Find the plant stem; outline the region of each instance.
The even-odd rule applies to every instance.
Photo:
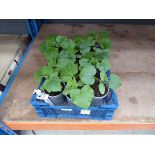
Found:
[[[96,77],[94,77],[95,79],[101,82],[104,82]]]

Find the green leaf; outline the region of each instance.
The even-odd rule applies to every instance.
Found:
[[[54,37],[48,37],[45,41],[46,46],[47,50],[51,48],[51,47],[55,47],[56,44],[55,39]]]
[[[45,57],[45,58],[49,60],[49,59],[53,58],[57,58],[58,54],[58,48],[54,47],[51,45],[49,40],[47,41],[45,41],[40,44],[39,49],[41,52]]]
[[[56,42],[60,44],[67,40],[67,37],[59,35],[56,37]]]
[[[99,43],[103,50],[104,49],[110,49],[112,47],[112,43],[111,40],[108,39],[108,38],[104,38],[100,40]]]
[[[103,52],[103,57],[104,59],[108,59],[109,61],[110,57],[110,53],[109,49],[104,49]]]
[[[51,74],[50,73],[50,78],[57,77],[58,77],[59,73],[58,69],[56,68],[54,69],[53,70]]]
[[[49,35],[47,38],[47,39],[55,42],[56,40],[56,35]]]
[[[83,57],[83,58],[91,60],[91,58],[95,56],[95,53],[90,51],[91,52],[87,52]]]
[[[63,81],[66,82],[69,80],[71,80],[74,75],[78,72],[78,68],[76,64],[72,63],[68,65],[60,70],[60,76]]]
[[[44,54],[46,58],[46,59],[51,60],[49,59],[54,59],[58,58],[58,48],[54,47],[52,47],[45,53]]]
[[[57,59],[62,59],[69,60],[71,62],[75,62],[76,61],[76,57],[75,54],[69,53],[64,50],[62,50],[59,54],[59,58]]]
[[[103,52],[103,50],[99,48],[94,47],[93,49],[95,50],[96,54],[104,53]]]
[[[50,59],[48,62],[48,66],[52,68],[52,67],[56,67],[57,62],[56,59]]]
[[[86,85],[84,86],[80,89],[76,88],[78,89],[75,89],[71,90],[70,95],[71,99],[75,105],[76,105],[84,109],[90,108],[89,107],[91,104],[92,99],[94,95],[94,93],[92,89],[89,85]]]
[[[99,32],[99,37],[100,39],[104,38],[108,38],[109,37],[109,33],[106,31],[102,31],[104,32]]]
[[[45,41],[43,42],[39,45],[39,49],[40,51],[44,56],[44,53],[48,52],[47,51]]]
[[[105,79],[106,74],[104,70],[103,69],[100,73],[100,79],[103,80]]]
[[[49,93],[52,92],[57,92],[62,90],[61,81],[58,77],[53,77],[53,78],[45,80],[45,81],[42,86],[41,88],[48,91]]]
[[[84,39],[78,36],[76,37],[75,37],[74,41],[77,46],[79,47],[81,43],[82,44],[84,41]]]
[[[41,74],[45,76],[49,76],[53,71],[53,69],[52,68],[48,66],[44,66],[43,68],[42,66],[41,73]]]
[[[77,88],[78,86],[75,79],[72,79],[68,81],[66,86],[63,92],[64,95],[67,95],[71,93],[69,92],[73,89]]]
[[[88,36],[87,40],[86,40],[88,45],[91,46],[93,46],[95,43],[95,41],[93,37],[92,36]]]
[[[66,82],[72,79],[72,76],[69,74],[62,72],[60,74],[60,79],[64,82]]]
[[[70,40],[67,40],[61,43],[61,47],[65,50],[70,53],[74,53],[77,51],[73,49],[75,49],[75,44],[73,40],[69,39]]]
[[[80,52],[83,56],[84,55],[89,52],[91,48],[89,47],[91,46],[85,45],[81,45],[80,48]]]
[[[94,38],[95,39],[96,39],[97,33],[98,32],[90,32],[88,36],[90,36]]]
[[[110,76],[109,87],[114,90],[118,89],[121,85],[121,80],[119,76],[115,74],[111,74]]]
[[[103,59],[101,63],[99,61],[96,65],[96,66],[100,71],[104,70],[106,73],[111,67],[111,65],[108,59]]]
[[[98,48],[94,48],[95,52],[95,57],[99,60],[97,61],[102,61],[105,57],[104,51],[102,49]]]
[[[79,62],[80,66],[85,67],[83,66],[91,65],[89,61],[89,59],[82,58],[82,60],[81,58]]]
[[[79,76],[80,76],[81,81],[85,84],[92,85],[93,85],[95,81],[94,77],[96,73],[96,70],[94,66],[85,66],[81,71]]]
[[[96,57],[92,57],[90,61],[93,66],[95,66],[97,64],[98,60]]]
[[[108,77],[107,74],[105,74],[104,79],[104,81],[108,81]]]
[[[62,69],[69,65],[70,61],[69,59],[61,58],[59,58],[57,63],[57,67],[60,69]]]
[[[80,80],[77,82],[79,88],[80,87],[81,87],[85,84]]]
[[[43,77],[41,72],[42,68],[41,68],[37,70],[34,75],[34,78],[37,83],[41,83],[40,82],[42,78]]]
[[[67,96],[69,93],[70,95],[70,91],[73,89],[69,87],[65,87],[64,92],[63,90],[63,94]]]
[[[101,94],[104,94],[105,92],[105,87],[104,83],[100,83],[99,86],[99,90]]]

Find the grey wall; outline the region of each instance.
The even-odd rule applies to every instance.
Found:
[[[2,20],[1,18],[0,23],[0,34],[6,34],[4,33],[8,34],[7,33],[15,34],[19,34],[28,33],[28,29],[26,24],[26,20],[22,19],[21,20],[19,19],[6,19]]]
[[[55,24],[56,23],[60,23],[75,24],[86,24],[84,23],[89,24],[89,23],[92,24],[97,24],[95,23],[100,24],[130,24],[145,25],[155,25],[155,20],[153,19],[148,19],[150,20],[144,19],[92,19],[94,20],[90,19],[76,19],[78,20],[72,19],[47,19],[47,23]]]
[[[71,19],[48,19],[47,18],[46,23],[53,24],[59,23],[70,24],[86,24],[84,23],[97,24],[95,23],[100,24],[132,24],[149,25],[155,25],[155,21],[154,19],[146,20],[145,19],[141,20],[135,20],[131,19],[131,20],[126,19],[120,20],[122,19],[98,19],[94,20],[88,19],[77,19],[79,20]],[[26,20],[22,19],[6,19],[1,20],[0,18],[0,34],[10,33],[13,34],[19,34],[28,33],[28,28],[26,24]],[[41,20],[40,19],[38,23],[40,23]]]

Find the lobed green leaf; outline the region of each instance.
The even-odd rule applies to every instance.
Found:
[[[77,89],[73,89],[70,91],[70,95],[71,99],[75,105],[76,105],[84,109],[90,108],[89,107],[91,104],[92,99],[94,95],[94,93],[92,89],[89,85],[86,85],[84,86],[80,89],[76,88]]]
[[[52,78],[45,80],[45,81],[41,87],[41,89],[46,90],[50,93],[51,92],[57,92],[62,90],[61,81],[58,77],[52,77]]]
[[[109,83],[109,87],[114,90],[118,89],[121,85],[121,80],[119,76],[115,74],[111,74]]]
[[[81,80],[84,84],[93,85],[95,81],[94,77],[96,73],[96,70],[94,66],[85,66],[81,71],[79,76]]]

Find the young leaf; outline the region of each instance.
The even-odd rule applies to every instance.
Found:
[[[39,45],[39,49],[40,51],[44,56],[44,53],[48,52],[47,51],[45,41],[43,42]]]
[[[80,45],[80,52],[83,56],[84,55],[89,52],[91,48],[90,47],[89,45]]]
[[[70,61],[71,62],[75,62],[76,61],[76,57],[75,54],[69,53],[64,50],[63,50],[59,53],[59,57],[58,60],[61,59],[66,59]]]
[[[59,58],[56,66],[58,67],[56,68],[62,69],[69,65],[70,61],[70,60],[66,58],[67,59],[63,58]]]
[[[110,57],[110,53],[109,49],[104,49],[103,52],[103,57],[104,59],[108,59],[109,61]]]
[[[102,61],[105,57],[104,51],[102,49],[98,48],[94,48],[95,52],[95,57],[99,60],[97,61]]]
[[[80,87],[81,87],[85,84],[80,80],[77,82],[79,88]]]
[[[99,33],[99,37],[100,39],[104,38],[108,38],[109,37],[109,33],[106,31],[101,32]]]
[[[103,50],[99,48],[94,47],[93,49],[95,50],[96,54],[104,53],[103,52]]]
[[[95,41],[93,37],[92,36],[88,36],[87,40],[87,44],[90,46],[93,46],[95,43]]]
[[[49,35],[47,38],[47,39],[55,42],[56,41],[56,37],[58,36],[54,35]]]
[[[73,79],[72,78],[78,71],[77,65],[73,63],[69,64],[69,65],[65,67],[60,70],[60,76],[63,81],[66,82],[69,80]]]
[[[100,73],[100,79],[103,81],[105,78],[106,74],[104,70],[103,69]]]
[[[92,57],[90,61],[90,63],[94,66],[97,64],[98,60],[96,57]]]
[[[76,82],[76,80],[72,79],[68,81],[66,86],[63,92],[64,95],[67,95],[71,93],[69,92],[73,89],[77,88],[78,86]]]
[[[108,78],[107,74],[105,74],[104,78],[105,79],[103,80],[108,82]]]
[[[56,92],[61,91],[62,87],[61,84],[61,80],[57,77],[53,77],[53,78],[45,80],[45,81],[42,86],[42,89],[46,90],[50,93],[51,92]]]
[[[83,58],[79,60],[79,62],[80,66],[85,67],[83,66],[91,65],[89,61],[89,59]]]
[[[70,38],[69,40],[67,40],[61,43],[61,47],[65,50],[70,53],[75,53],[76,51],[75,49],[74,51],[75,45],[74,40],[73,42]]]
[[[70,95],[71,99],[75,105],[76,105],[84,109],[86,109],[90,106],[94,93],[92,89],[89,85],[86,85],[84,86],[80,89],[76,88],[78,89],[73,89],[70,91]]]
[[[104,70],[106,73],[111,67],[111,65],[108,59],[103,59],[101,63],[99,61],[96,66],[100,71]]]
[[[59,73],[58,69],[56,68],[54,69],[53,70],[51,74],[50,73],[50,78],[57,77],[58,77]]]
[[[57,62],[56,59],[50,59],[48,62],[48,66],[52,68],[52,67],[56,67]]]
[[[58,58],[58,48],[54,47],[52,47],[45,53],[44,54],[47,60],[55,59]]]
[[[95,56],[95,53],[90,51],[91,52],[87,52],[84,56],[83,54],[83,58],[91,60],[91,58]]]
[[[93,85],[95,81],[94,77],[96,73],[96,70],[94,66],[85,66],[81,71],[79,76],[80,76],[81,81],[85,84],[92,85]]]
[[[103,50],[104,49],[110,49],[112,47],[112,43],[111,40],[108,39],[108,38],[104,38],[100,40],[99,43]]]
[[[121,85],[121,80],[119,76],[115,74],[111,74],[110,76],[109,87],[114,90],[118,89]]]
[[[75,37],[74,42],[77,46],[78,48],[80,45],[81,44],[84,42],[84,39],[80,37],[76,36],[78,37]]]
[[[94,38],[95,39],[96,39],[97,33],[98,32],[90,32],[88,36],[90,36]]]
[[[34,75],[34,78],[37,83],[41,83],[40,82],[42,78],[43,77],[41,72],[42,68],[41,68],[37,70]]]
[[[56,42],[55,41],[48,38],[45,40],[45,43],[47,51],[51,51],[52,48],[56,46]]]
[[[56,42],[60,44],[67,40],[68,39],[64,36],[58,35],[56,38]]]
[[[44,66],[41,70],[41,74],[45,76],[50,76],[50,75],[53,71],[53,69],[52,68],[48,66]]]
[[[99,90],[101,94],[104,94],[105,92],[105,88],[104,83],[100,83],[99,86]]]

